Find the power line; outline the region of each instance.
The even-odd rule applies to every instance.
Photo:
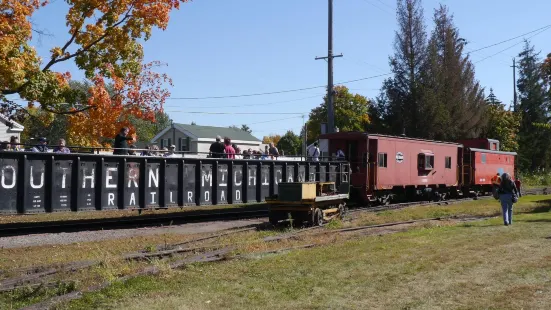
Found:
[[[192,106],[190,107],[186,106],[186,108],[206,108],[204,109],[211,108],[237,108],[241,107],[258,106],[272,105],[277,104],[293,102],[309,99],[314,98],[323,98],[321,97],[325,95],[323,94],[318,94],[318,95],[301,98],[297,99],[282,101],[266,103],[250,104],[233,105],[225,106],[227,105],[219,106]]]
[[[523,43],[525,41],[521,41],[500,51],[496,53],[486,57],[473,63],[474,64],[480,63],[481,62],[487,59],[491,58],[508,50],[518,45]],[[551,24],[544,29],[529,37],[527,38],[529,39],[534,37],[550,29],[551,29]]]
[[[278,94],[285,93],[295,92],[314,89],[321,88],[326,88],[326,85],[319,85],[321,86],[316,86],[303,88],[286,90],[269,92],[259,93],[246,94],[236,95],[216,96],[206,97],[179,97],[167,98],[173,100],[194,100],[217,99],[234,98],[247,97],[258,96]],[[367,80],[389,75],[393,73],[385,73],[387,74],[382,74],[363,78],[346,81],[335,83],[338,84],[344,84]]]
[[[262,124],[266,123],[279,121],[286,120],[301,118],[303,117],[301,116],[297,116],[293,117],[285,118],[270,120],[260,122],[250,123],[246,125],[253,125]]]
[[[366,0],[362,0],[366,3],[369,4],[374,7],[388,14],[393,15],[393,14],[388,11],[387,10],[382,8],[378,6],[373,3],[370,2]]]
[[[175,110],[171,111],[167,111],[167,113],[180,113],[197,114],[201,114],[222,115],[302,115],[307,113],[280,112],[227,112],[217,112],[195,111],[188,111],[178,110]]]
[[[378,2],[384,5],[393,10],[395,9],[394,7],[381,0],[377,0]]]
[[[469,51],[468,54],[470,54],[476,52],[492,47],[508,42],[509,42],[522,37],[529,34],[545,29],[546,31],[550,26],[551,28],[551,24],[545,26],[540,28],[523,34],[500,42],[483,47],[472,51]]]

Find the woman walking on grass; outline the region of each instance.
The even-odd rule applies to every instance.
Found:
[[[517,202],[518,198],[518,191],[514,182],[511,177],[508,173],[504,173],[501,178],[501,182],[498,189],[499,197],[501,203],[503,215],[504,225],[507,226],[512,224],[512,212],[513,204]]]

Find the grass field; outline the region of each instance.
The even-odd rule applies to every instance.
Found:
[[[502,226],[500,218],[450,227],[437,227],[414,229],[407,232],[382,236],[366,237],[361,239],[314,249],[302,250],[255,260],[232,261],[224,263],[194,266],[159,277],[141,277],[122,284],[117,284],[99,293],[87,295],[81,300],[65,305],[66,309],[258,309],[262,308],[295,309],[345,308],[356,309],[550,309],[551,302],[551,214],[540,208],[536,212],[517,216],[512,227]]]
[[[516,214],[513,226],[504,227],[500,218],[454,225],[430,226],[421,225],[399,233],[358,237],[347,241],[340,240],[318,248],[294,251],[287,253],[209,264],[196,264],[180,270],[167,270],[157,277],[139,277],[124,283],[117,283],[97,293],[86,294],[83,299],[62,305],[60,309],[255,309],[268,307],[278,309],[447,309],[549,309],[551,304],[551,224],[550,201],[548,195],[523,197],[515,207]],[[446,206],[424,206],[362,215],[351,224],[343,223],[337,226],[352,226],[449,215],[498,215],[500,208],[495,200],[481,200]],[[122,240],[105,241],[100,247],[111,257],[104,265],[91,271],[94,277],[108,278],[131,272],[131,266],[119,265],[112,255],[145,246],[139,240],[127,244]],[[15,309],[51,296],[21,292],[0,295],[0,309]],[[0,262],[4,267],[20,265],[19,260],[31,263],[24,256],[45,255],[45,246],[18,250],[0,251]],[[56,246],[54,255],[63,257],[58,261],[69,261],[73,255],[81,259],[88,257],[90,244]],[[248,234],[242,252],[264,249],[266,245],[259,243],[264,235],[275,233],[260,232]],[[243,241],[245,236],[220,240],[230,244]],[[174,237],[167,237],[173,242],[179,241]],[[159,240],[146,240],[151,244]],[[75,275],[84,279],[85,275]]]

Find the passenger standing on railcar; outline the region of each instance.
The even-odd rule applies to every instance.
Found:
[[[225,139],[224,137],[224,144],[225,146],[224,151],[226,158],[231,159],[235,159],[235,149],[232,147],[230,138],[226,137]]]
[[[131,130],[127,127],[123,127],[115,138],[115,141],[114,146],[115,150],[113,152],[114,155],[128,155],[129,152],[128,147],[128,141],[131,141],[135,142],[135,138],[134,136],[130,137],[128,135],[130,131]]]
[[[518,199],[518,191],[514,182],[511,177],[508,173],[504,173],[501,178],[501,182],[499,188],[499,198],[501,203],[503,215],[504,225],[507,226],[512,224],[512,218],[513,212],[512,214],[513,205]]]
[[[315,142],[313,146],[310,150],[310,154],[312,161],[319,161],[320,152],[317,141]]]
[[[224,153],[225,146],[224,145],[221,141],[221,137],[219,136],[217,136],[215,142],[211,144],[209,151],[210,151],[210,154],[209,154],[211,158],[222,158]]]

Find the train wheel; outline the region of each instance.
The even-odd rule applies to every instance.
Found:
[[[312,214],[312,222],[313,226],[322,226],[323,224],[323,212],[319,208],[315,208]]]

